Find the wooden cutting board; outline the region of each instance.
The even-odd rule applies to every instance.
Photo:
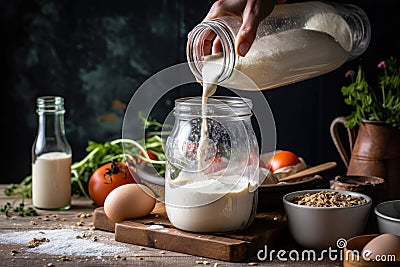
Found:
[[[103,208],[97,208],[94,213],[94,225],[96,229],[115,232],[115,240],[120,242],[183,253],[215,259],[233,262],[237,262],[245,260],[253,256],[266,245],[270,248],[277,244],[280,240],[284,240],[287,233],[287,220],[282,210],[268,211],[259,212],[251,226],[244,230],[232,233],[218,234],[213,234],[193,233],[180,230],[172,226],[167,217],[163,203],[158,203],[151,214],[145,217],[114,224],[105,214]]]

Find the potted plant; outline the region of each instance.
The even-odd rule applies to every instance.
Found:
[[[351,70],[347,71],[345,76],[351,78],[352,82],[348,85],[342,87],[342,93],[346,104],[354,107],[354,111],[350,115],[346,117],[347,122],[346,126],[350,128],[358,126],[362,120],[376,121],[383,122],[391,126],[400,130],[400,68],[397,64],[396,58],[391,57],[385,61],[381,61],[377,66],[379,70],[376,81],[376,83],[373,87],[370,82],[366,80],[364,72],[361,65],[359,65],[356,77],[354,78],[355,71]]]
[[[357,74],[354,70],[347,71],[345,76],[351,79],[351,84],[342,87],[342,93],[346,104],[354,108],[350,115],[336,118],[331,125],[331,135],[335,145],[347,168],[347,175],[379,176],[385,179],[388,185],[388,194],[389,198],[400,198],[400,86],[400,68],[395,57],[390,57],[386,60],[381,62],[377,65],[378,74],[374,77],[367,78],[361,65],[359,64]],[[338,135],[337,128],[341,123],[347,128],[348,132],[351,153],[351,157],[348,157],[345,151]]]

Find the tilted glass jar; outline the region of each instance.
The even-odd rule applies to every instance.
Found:
[[[251,124],[252,108],[252,100],[235,97],[211,97],[206,104],[206,113],[204,113],[201,97],[190,97],[176,100],[174,109],[175,121],[173,129],[166,142],[166,150],[165,201],[167,214],[170,221],[174,226],[180,229],[193,232],[223,232],[239,230],[248,227],[253,221],[257,206],[259,178],[259,149],[256,137]],[[202,138],[202,120],[207,120],[207,127],[206,136]],[[199,153],[200,147],[204,149],[205,153]]]
[[[65,108],[64,107],[64,98],[57,96],[45,96],[37,98],[38,129],[32,150],[32,202],[34,207],[41,209],[69,209],[71,204],[71,169],[72,153],[70,145],[67,140],[65,132],[64,119]]]
[[[233,16],[226,16],[202,22],[194,27],[188,37],[186,52],[188,62],[192,72],[198,81],[203,81],[202,70],[205,61],[210,58],[212,46],[205,44],[212,38],[218,37],[221,42],[222,50],[213,60],[221,65],[218,83],[228,87],[247,90],[269,89],[303,80],[324,74],[337,68],[345,62],[362,54],[367,48],[370,42],[371,32],[369,19],[363,10],[354,5],[317,1],[276,5],[272,13],[261,22],[258,27],[256,38],[246,56],[242,57],[237,56],[235,52],[235,39],[242,22],[241,18]],[[248,79],[243,79],[243,74],[256,84],[250,84]]]

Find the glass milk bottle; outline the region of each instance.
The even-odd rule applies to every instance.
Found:
[[[64,119],[64,98],[57,96],[45,96],[37,98],[38,129],[32,150],[32,203],[35,208],[44,209],[69,209],[71,204],[71,148],[68,142],[65,134]]]
[[[240,230],[251,225],[257,208],[259,177],[259,149],[256,137],[251,124],[252,108],[251,100],[237,97],[210,97],[205,105],[200,97],[176,99],[174,111],[175,121],[173,129],[166,142],[166,155],[167,159],[165,181],[165,201],[167,214],[170,221],[175,227],[186,231],[197,232],[226,232]],[[203,120],[206,120],[207,129],[203,131]]]
[[[218,83],[227,87],[246,90],[253,90],[273,88],[321,75],[337,68],[347,61],[361,55],[368,47],[371,35],[370,24],[368,17],[359,7],[352,5],[318,1],[311,1],[298,3],[276,5],[272,13],[259,24],[257,31],[256,38],[247,54],[242,58],[235,53],[235,39],[242,22],[241,18],[233,16],[227,16],[201,22],[189,33],[186,52],[188,62],[192,72],[198,81],[203,81],[202,71],[205,61],[212,61],[220,64]],[[216,37],[221,41],[221,48],[217,49],[218,53],[212,53]],[[247,75],[248,79],[243,79],[243,75]]]

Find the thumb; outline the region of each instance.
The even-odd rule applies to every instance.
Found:
[[[235,46],[236,54],[243,57],[246,55],[250,48],[255,38],[257,28],[253,26],[242,26],[237,34]]]
[[[239,31],[236,38],[236,42],[235,45],[236,49],[236,53],[240,56],[244,56],[246,55],[255,39],[258,27],[259,24],[264,17],[265,16],[258,15],[253,13],[253,14],[246,16],[245,14],[243,17],[243,22]]]

